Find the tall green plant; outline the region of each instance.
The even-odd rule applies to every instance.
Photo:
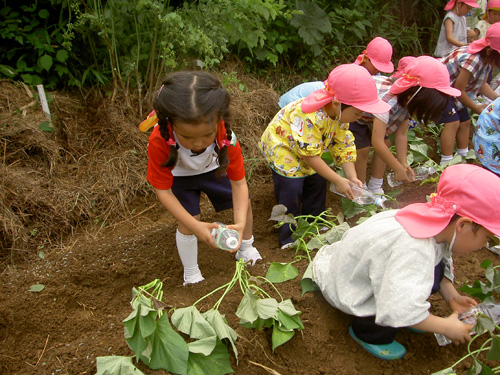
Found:
[[[2,41],[0,45],[0,74],[6,77],[14,79],[20,79],[31,85],[43,84],[50,89],[54,89],[59,82],[63,81],[68,84],[78,84],[66,64],[69,56],[68,50],[62,46],[66,40],[64,29],[64,20],[58,9],[53,7],[49,1],[43,1],[35,2],[29,5],[16,5],[4,0],[2,9],[0,11],[0,37]]]

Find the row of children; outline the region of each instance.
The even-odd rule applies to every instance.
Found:
[[[444,259],[451,259],[451,252],[462,254],[480,249],[492,235],[500,235],[500,179],[491,172],[476,166],[460,165],[447,168],[441,177],[437,194],[429,203],[410,205],[404,209],[384,212],[348,231],[338,245],[321,249],[313,263],[314,278],[328,301],[334,306],[356,317],[354,325],[350,328],[351,336],[366,349],[383,359],[401,358],[405,351],[393,339],[399,328],[408,326],[445,335],[456,343],[468,341],[471,327],[459,322],[456,313],[445,319],[429,315],[426,298],[438,289],[454,311],[460,313],[475,304],[474,300],[459,295],[452,284],[452,271]],[[306,213],[316,215],[325,210],[327,182],[348,198],[353,198],[351,186],[365,183],[356,167],[358,151],[373,143],[380,161],[394,170],[398,181],[411,181],[414,172],[406,163],[406,130],[410,116],[424,122],[438,119],[453,97],[462,97],[464,92],[450,86],[450,74],[443,63],[429,56],[416,57],[403,60],[395,77],[373,76],[369,73],[392,72],[391,58],[379,58],[393,49],[384,38],[376,38],[353,64],[345,64],[334,68],[321,88],[284,106],[276,115],[262,135],[259,146],[272,171],[276,201],[285,205],[292,214]],[[184,286],[204,280],[198,265],[198,239],[216,248],[211,232],[219,224],[200,221],[200,193],[205,193],[217,211],[233,208],[234,224],[227,226],[239,232],[239,243],[234,251],[236,258],[253,264],[263,258],[253,244],[253,218],[240,145],[231,127],[230,96],[215,76],[202,71],[186,71],[169,74],[155,94],[152,115],[139,126],[142,131],[155,126],[149,138],[147,178],[154,188],[160,202],[177,220],[176,245],[184,270]],[[498,56],[498,47],[488,36],[470,45]],[[347,177],[340,176],[323,161],[321,155],[328,149]],[[279,232],[279,245],[286,249],[292,242],[290,229],[283,225]],[[395,132],[397,156],[393,156],[388,147],[386,137]],[[352,136],[349,123],[356,123],[366,135]],[[492,27],[487,31],[494,36],[500,32]],[[363,140],[367,146],[358,147],[357,139]],[[338,252],[346,244],[345,251]]]

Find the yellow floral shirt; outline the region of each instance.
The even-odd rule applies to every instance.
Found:
[[[266,161],[275,172],[283,176],[293,178],[301,178],[317,173],[303,160],[304,156],[321,156],[326,149],[330,151],[337,165],[356,161],[356,151],[353,134],[349,130],[349,123],[343,124],[337,120],[330,118],[323,108],[313,113],[304,113],[301,109],[302,98],[289,104],[277,113],[264,132],[259,143],[259,148],[263,153]]]

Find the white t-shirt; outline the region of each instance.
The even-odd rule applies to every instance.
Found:
[[[361,224],[349,229],[340,241],[320,249],[313,261],[313,278],[327,301],[335,307],[348,314],[359,317],[375,316],[377,324],[382,326],[401,327],[410,326],[421,322],[429,316],[430,304],[427,300],[431,293],[434,282],[434,267],[449,253],[448,245],[444,243],[438,244],[433,237],[425,239],[418,239],[410,236],[406,230],[396,221],[395,216],[398,210],[389,210],[376,214]],[[446,269],[445,274],[448,278],[452,278],[451,272]]]

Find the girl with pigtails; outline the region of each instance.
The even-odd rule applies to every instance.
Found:
[[[234,224],[227,227],[238,230],[240,241],[235,257],[254,264],[257,260],[262,259],[258,251],[253,245],[253,218],[240,145],[230,127],[229,107],[230,103],[230,94],[213,75],[202,71],[182,71],[173,73],[166,77],[156,94],[153,102],[154,112],[138,126],[142,132],[154,126],[152,133],[149,138],[147,179],[152,185],[160,202],[178,221],[176,236],[177,249],[184,268],[184,285],[197,283],[204,280],[198,265],[198,239],[216,248],[210,232],[219,225],[200,221],[200,194],[205,192],[217,212],[232,208],[234,213]]]

